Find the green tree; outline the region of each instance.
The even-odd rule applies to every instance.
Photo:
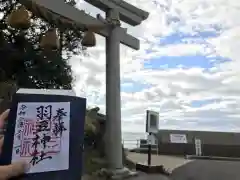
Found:
[[[50,51],[46,52],[41,50],[39,46],[40,39],[43,33],[49,29],[54,27],[54,23],[45,22],[34,15],[32,18],[32,23],[30,28],[26,30],[15,29],[9,26],[6,21],[10,13],[20,5],[15,0],[0,0],[0,59],[0,81],[15,81],[18,87],[33,88],[57,88],[70,89],[73,80],[71,68],[66,61],[74,54],[78,54],[84,52],[84,51],[79,42],[80,42],[82,36],[81,32],[76,33],[76,32],[66,28],[60,28],[60,49],[55,51]],[[67,4],[76,5],[75,0],[65,0]],[[64,51],[64,57],[62,54]]]

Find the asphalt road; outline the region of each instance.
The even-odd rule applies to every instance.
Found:
[[[226,161],[206,160],[195,160],[173,170],[171,177],[172,180],[239,180],[240,178],[240,161]]]
[[[187,160],[183,158],[174,157],[170,156],[159,156],[153,155],[152,162],[154,165],[158,165],[162,164],[168,169],[172,171],[171,177],[166,177],[159,175],[142,175],[130,180],[164,180],[168,179],[175,180],[240,180],[240,161],[214,160]],[[133,153],[129,153],[128,158],[135,162],[146,162],[148,156],[144,154]]]
[[[141,173],[143,174],[139,174],[138,176],[130,178],[127,179],[129,180],[171,180],[167,177],[159,174],[147,174]]]
[[[163,155],[152,155],[152,160],[151,164],[154,165],[164,165],[165,168],[171,172],[175,169],[179,167],[192,161],[192,160],[187,159],[180,157],[169,156]],[[130,160],[136,163],[147,163],[147,154],[133,153],[128,153],[127,156]]]

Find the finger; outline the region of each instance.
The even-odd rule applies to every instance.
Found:
[[[28,163],[24,162],[15,162],[10,165],[4,166],[0,166],[0,179],[2,179],[7,180],[7,179],[21,175],[25,173],[29,170],[29,166],[30,167]]]
[[[4,137],[5,136],[1,137],[0,142],[0,156],[2,152],[2,148],[4,141]]]
[[[29,171],[30,167],[30,164],[24,161],[19,161],[21,162],[15,162],[8,166],[10,166],[10,171],[9,178],[17,176],[25,173]]]
[[[7,110],[3,112],[0,116],[0,128],[1,130],[4,126],[4,124],[9,114],[10,110],[8,108]]]

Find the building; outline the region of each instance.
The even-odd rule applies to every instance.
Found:
[[[240,157],[240,133],[232,132],[221,132],[199,131],[177,130],[159,130],[157,135],[159,151],[158,150],[159,154],[178,155],[191,155],[196,154],[195,139],[200,139],[201,143],[201,149],[202,155],[209,156],[213,156],[236,157]]]

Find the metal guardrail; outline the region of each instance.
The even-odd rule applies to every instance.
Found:
[[[130,150],[134,149],[139,150],[148,150],[148,145],[147,140],[143,139],[135,140],[131,140],[127,139],[129,140],[122,140],[122,144],[125,146],[123,147]],[[155,145],[152,145],[152,151],[154,151],[158,154],[159,154],[158,147],[158,145],[157,140]]]

